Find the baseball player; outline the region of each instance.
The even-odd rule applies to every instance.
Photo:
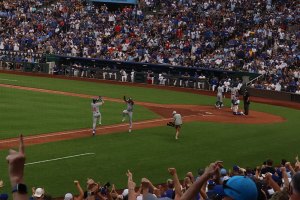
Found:
[[[129,132],[131,132],[132,127],[132,123],[133,109],[134,103],[132,99],[133,98],[128,98],[127,100],[125,95],[123,98],[126,104],[127,104],[127,108],[124,110],[123,111],[123,117],[122,122],[126,121],[125,120],[125,116],[128,115],[129,119]]]
[[[216,101],[215,107],[221,109],[219,108],[223,107],[223,97],[224,89],[221,83],[220,83],[217,89],[217,103]]]
[[[101,126],[101,115],[99,107],[104,104],[104,100],[103,100],[100,95],[99,98],[93,98],[92,101],[91,105],[92,109],[93,117],[93,133],[92,131],[93,136],[95,135],[96,131],[96,125],[98,121]]]
[[[232,106],[233,115],[246,115],[241,111],[239,111],[239,106],[240,100],[236,99],[234,100],[233,101],[233,108]]]
[[[237,99],[238,99],[237,95],[238,97],[238,89],[235,87],[234,86],[231,90],[231,109],[233,109],[233,102]]]
[[[173,111],[173,120],[174,126],[176,130],[175,140],[176,139],[177,141],[180,132],[181,126],[183,122],[182,123],[182,118],[180,114],[175,111]]]

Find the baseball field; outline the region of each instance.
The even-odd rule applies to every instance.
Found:
[[[107,182],[114,183],[117,188],[126,188],[126,178],[125,172],[129,169],[133,172],[134,180],[139,184],[141,177],[147,177],[154,183],[163,183],[168,177],[167,167],[176,167],[181,180],[187,171],[192,171],[195,175],[198,168],[204,168],[209,163],[216,160],[223,160],[226,168],[230,168],[234,165],[254,167],[260,164],[268,158],[272,158],[276,164],[283,158],[293,162],[298,152],[300,110],[296,109],[259,103],[251,102],[249,116],[233,116],[229,108],[230,104],[228,98],[224,99],[226,108],[219,110],[214,108],[215,97],[204,95],[200,92],[188,89],[174,92],[172,88],[160,87],[145,87],[148,85],[128,84],[117,84],[113,82],[104,82],[85,79],[67,79],[18,75],[14,74],[0,73],[0,178],[5,182],[1,192],[10,194],[10,187],[7,175],[7,164],[5,160],[8,149],[17,145],[16,137],[21,133],[25,136],[26,154],[25,181],[29,187],[42,187],[54,197],[59,197],[68,192],[76,192],[72,180],[79,180],[84,188],[86,179],[90,177],[103,184]],[[102,117],[102,125],[97,127],[97,135],[93,137],[91,133],[92,115],[90,106],[91,98],[100,95],[104,97],[106,103],[101,107]],[[126,106],[122,99],[124,95],[132,97],[135,102],[133,132],[128,133],[128,121],[121,122],[121,113]],[[184,123],[179,140],[175,141],[175,130],[165,125],[170,120],[173,109],[182,114]]]

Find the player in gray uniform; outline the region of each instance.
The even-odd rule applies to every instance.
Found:
[[[122,122],[126,121],[125,120],[125,116],[128,115],[129,119],[129,132],[131,132],[132,126],[132,121],[133,111],[134,103],[132,99],[130,98],[126,99],[125,95],[123,98],[126,104],[127,104],[127,108],[124,110],[123,111],[123,117]]]
[[[217,89],[217,101],[215,105],[215,107],[221,109],[219,108],[223,107],[223,97],[224,89],[222,85],[220,83]]]
[[[91,108],[92,106],[93,120],[93,135],[95,135],[96,131],[96,127],[98,120],[100,125],[101,123],[101,115],[99,107],[104,104],[104,100],[99,96],[98,100],[97,98],[92,99]]]

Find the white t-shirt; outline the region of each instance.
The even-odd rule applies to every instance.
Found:
[[[173,115],[174,124],[177,125],[182,125],[182,118],[180,114],[177,113]]]

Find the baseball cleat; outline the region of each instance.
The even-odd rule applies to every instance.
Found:
[[[103,123],[99,122],[99,126],[100,125]]]
[[[92,132],[93,136],[95,136],[95,130]]]

